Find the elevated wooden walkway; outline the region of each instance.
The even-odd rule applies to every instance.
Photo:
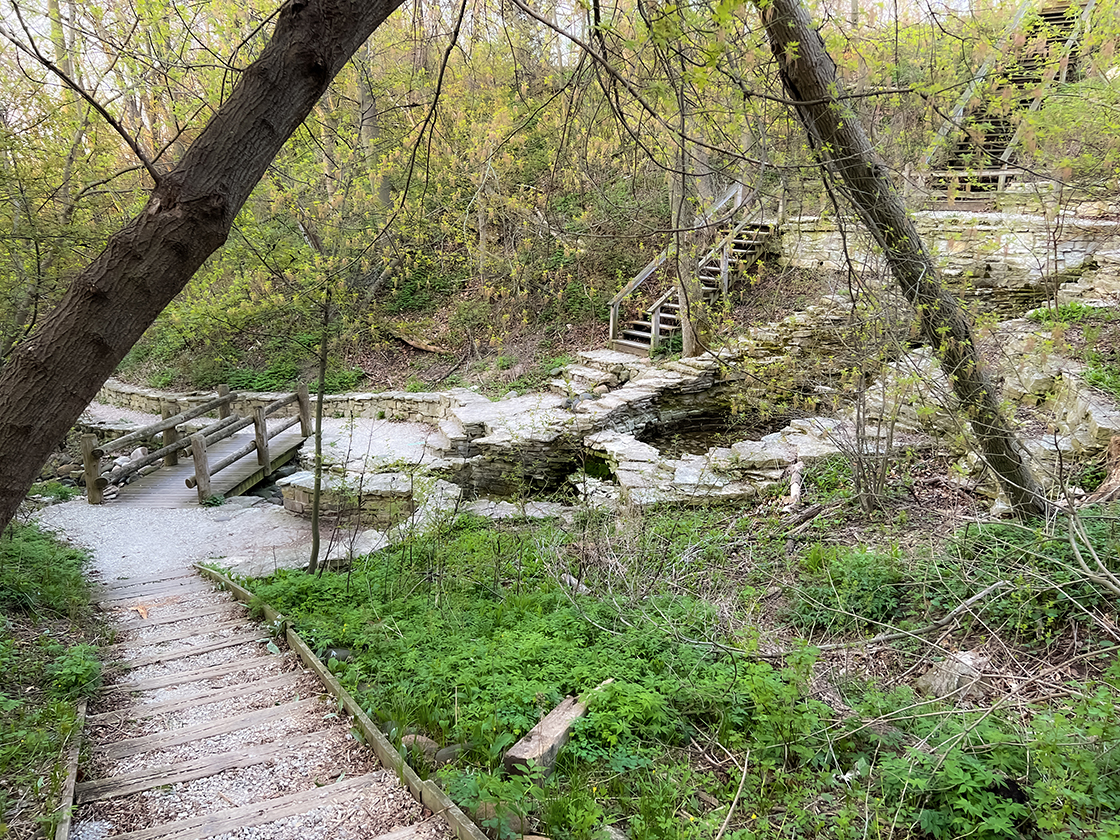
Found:
[[[175,508],[199,505],[197,490],[187,486],[187,479],[193,476],[195,471],[193,460],[187,459],[174,466],[167,466],[124,485],[114,499],[105,499],[107,504],[122,503],[132,506],[158,508]],[[211,477],[210,495],[228,498],[241,495],[266,478],[265,468],[258,464],[254,450]],[[296,430],[282,433],[269,441],[270,462],[268,473],[272,472],[292,459],[305,438]],[[250,428],[208,448],[208,455],[213,459],[221,459],[242,448],[255,437]]]
[[[82,439],[85,485],[89,504],[100,504],[123,497],[133,506],[172,508],[206,503],[208,499],[241,495],[292,458],[310,432],[310,401],[306,386],[265,406],[254,407],[251,417],[241,417],[230,409],[237,397],[223,385],[214,399],[175,415],[172,403],[164,404],[163,419],[111,441],[99,443],[95,434],[86,434]],[[216,413],[218,419],[186,438],[185,421]],[[269,421],[269,416],[292,404],[299,406],[297,416]],[[163,445],[151,453],[142,445],[155,440],[161,434]],[[133,446],[141,446],[129,456],[121,455],[107,463],[113,452],[127,452]],[[180,457],[188,453],[191,458],[180,463]],[[115,492],[105,492],[112,484]]]

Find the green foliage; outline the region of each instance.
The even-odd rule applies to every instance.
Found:
[[[546,575],[547,548],[572,538],[542,525],[531,530],[496,527],[470,517],[461,517],[437,533],[415,537],[357,563],[348,575],[314,577],[287,571],[251,584],[254,594],[290,616],[315,650],[339,646],[355,651],[352,659],[331,668],[392,735],[417,727],[440,742],[472,745],[465,757],[476,769],[451,778],[452,792],[465,805],[490,798],[536,808],[561,837],[588,838],[604,818],[617,819],[622,800],[642,803],[643,836],[665,836],[681,801],[680,781],[665,776],[666,755],[712,730],[735,749],[750,747],[758,765],[793,767],[813,762],[820,751],[823,707],[802,695],[811,656],[784,670],[685,642],[674,637],[707,633],[713,617],[710,607],[694,599],[650,590],[644,602],[622,607],[585,598],[575,605]],[[585,693],[610,678],[615,681],[586,696],[590,713],[577,723],[552,787],[510,794],[490,774],[502,752],[566,695]],[[695,554],[695,535],[716,515],[702,511],[651,519],[648,549],[669,565]],[[619,802],[578,790],[580,777],[604,786],[613,778]],[[671,631],[647,618],[646,609],[668,621]]]
[[[32,526],[12,526],[0,539],[0,812],[4,817],[0,832],[13,831],[15,836],[34,836],[37,829],[49,834],[65,770],[65,752],[77,733],[75,699],[93,695],[101,684],[101,667],[95,646],[78,641],[80,632],[93,630],[89,588],[81,573],[83,554],[59,544]]]
[[[928,596],[934,605],[944,608],[957,604],[999,580],[1009,580],[1014,586],[985,602],[981,613],[985,622],[1017,637],[1025,644],[1045,644],[1054,639],[1073,621],[1083,618],[1087,609],[1103,606],[1107,602],[1103,590],[1085,577],[1073,553],[1065,521],[1059,520],[1050,527],[1039,525],[1032,527],[1014,523],[990,523],[968,527],[953,540],[944,559],[937,564]],[[1113,571],[1118,571],[1117,555],[1118,535],[1113,522],[1103,511],[1086,508],[1079,513],[1086,532],[1097,553]]]
[[[803,560],[803,566],[809,574],[809,581],[798,589],[791,616],[796,626],[804,630],[841,630],[868,626],[875,628],[899,618],[904,613],[908,600],[905,574],[897,556],[862,548],[828,547],[817,543],[808,549]]]
[[[1074,324],[1100,320],[1112,320],[1112,312],[1095,306],[1091,306],[1076,300],[1055,306],[1033,310],[1029,315],[1031,319],[1045,326],[1054,326],[1058,324]]]
[[[440,265],[431,254],[414,252],[406,255],[403,261],[404,268],[392,278],[390,293],[382,303],[383,310],[390,315],[429,312],[461,286],[466,276],[461,261],[451,258]]]
[[[1087,383],[1104,391],[1116,399],[1120,399],[1120,365],[1110,362],[1103,362],[1098,357],[1089,359],[1089,366],[1084,375],[1084,379]]]
[[[73,699],[83,696],[90,697],[101,685],[101,664],[95,648],[87,644],[78,644],[66,650],[47,667],[47,674],[51,681],[51,691],[60,699]]]
[[[805,485],[816,489],[822,496],[825,501],[831,501],[843,499],[849,497],[852,489],[853,473],[850,461],[844,456],[839,455],[821,459],[809,465],[805,472],[804,479]]]
[[[33,527],[12,527],[0,540],[0,607],[44,618],[85,619],[90,613],[88,588],[83,578],[81,568],[85,556],[77,550],[61,547],[53,538]]]
[[[29,496],[43,496],[59,502],[65,502],[82,495],[82,490],[77,487],[63,484],[57,481],[47,481],[33,484],[28,493]]]
[[[947,714],[934,703],[917,703],[907,688],[886,696],[870,693],[863,701],[892,719],[925,748],[907,747],[862,760],[879,780],[884,801],[891,804],[903,824],[909,823],[934,840],[964,837],[1015,840],[1022,837],[1101,836],[1117,829],[1116,813],[1120,808],[1120,779],[1116,772],[1120,755],[1120,724],[1117,717],[1117,669],[1115,665],[1101,682],[1088,685],[1063,711],[1039,714],[1029,725],[980,711]]]
[[[218,507],[224,504],[226,500],[224,496],[219,494],[215,494],[207,497],[201,501],[201,505],[205,507]]]

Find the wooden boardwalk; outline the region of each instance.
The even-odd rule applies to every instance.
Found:
[[[195,473],[193,461],[189,456],[180,458],[178,466],[164,466],[121,487],[117,498],[106,499],[106,504],[161,508],[177,508],[199,505],[197,490],[187,487],[186,482]],[[211,495],[219,495],[229,498],[244,493],[266,477],[264,468],[257,463],[257,456],[255,450],[211,477]],[[291,460],[304,440],[297,427],[276,436],[269,441],[269,451],[271,458],[269,473]],[[207,448],[207,453],[212,463],[241,448],[255,438],[251,426]]]
[[[76,785],[73,824],[78,836],[110,836],[116,840],[202,840],[213,836],[260,837],[282,840],[450,840],[446,822],[424,810],[393,772],[382,767],[373,751],[353,738],[351,725],[332,698],[325,698],[317,674],[303,670],[296,656],[283,650],[284,641],[248,618],[248,610],[186,568],[170,568],[113,581],[97,591],[98,606],[114,619],[121,641],[106,650],[117,665],[109,672],[109,687],[95,700],[85,733],[92,746],[84,763],[85,777]],[[476,830],[470,840],[486,840]],[[68,837],[69,820],[59,834]]]

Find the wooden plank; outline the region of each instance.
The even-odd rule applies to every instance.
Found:
[[[119,597],[98,601],[98,605],[104,608],[112,608],[120,606],[129,606],[133,604],[146,602],[146,606],[159,606],[158,601],[162,600],[166,603],[174,603],[174,599],[209,594],[214,591],[210,588],[203,585],[196,588],[183,588],[160,591],[142,592],[126,597]]]
[[[120,586],[132,586],[140,584],[153,583],[185,578],[192,578],[196,576],[193,569],[178,568],[158,572],[151,576],[132,576],[117,578],[110,582],[102,582],[99,586],[109,589]]]
[[[307,698],[278,705],[250,711],[178,729],[125,739],[95,748],[95,752],[110,760],[118,760],[130,756],[180,745],[262,725],[324,704],[320,698]]]
[[[279,658],[269,655],[246,658],[233,662],[201,669],[160,676],[137,681],[121,683],[114,687],[127,691],[145,691],[176,686],[181,684],[218,678],[279,662]]]
[[[245,626],[247,621],[243,618],[237,618],[206,625],[196,625],[187,627],[171,632],[114,644],[103,649],[107,654],[112,655],[130,647],[147,646],[177,641],[198,636],[206,636]]]
[[[278,692],[299,682],[306,675],[301,671],[293,671],[267,677],[248,683],[234,685],[157,703],[136,703],[126,708],[97,714],[87,717],[89,725],[110,724],[120,724],[130,720],[136,721],[183,709],[234,699],[251,697],[264,692]]]
[[[125,668],[134,669],[185,658],[231,647],[260,642],[264,642],[268,640],[267,632],[262,631],[257,633],[246,633],[229,637],[205,644],[158,653],[119,663]]]
[[[201,617],[221,614],[230,611],[239,611],[244,614],[247,610],[244,605],[236,602],[227,602],[203,607],[194,608],[185,613],[181,611],[173,614],[146,619],[135,613],[136,618],[124,624],[121,629],[130,630],[136,627],[147,627],[160,626],[181,621],[186,617]],[[114,609],[122,609],[118,607]]]
[[[179,763],[154,767],[106,778],[87,780],[77,785],[75,804],[85,804],[123,796],[168,785],[192,781],[233,769],[239,769],[267,762],[287,753],[299,750],[320,740],[323,732],[319,730],[279,741],[243,747],[238,750]]]
[[[72,818],[72,806],[75,802],[75,792],[83,730],[86,717],[87,701],[83,699],[77,705],[75,726],[72,733],[72,741],[67,752],[67,759],[66,763],[67,771],[62,791],[59,800],[59,818],[54,836],[55,840],[68,840]]]
[[[196,577],[186,579],[116,588],[95,594],[98,603],[110,603],[141,598],[151,599],[180,594],[192,594],[214,591],[211,587]]]
[[[206,814],[131,832],[113,835],[113,840],[198,840],[242,828],[255,827],[331,804],[341,804],[361,794],[367,787],[380,781],[382,777],[376,772],[308,790],[247,805],[231,808],[212,814]]]

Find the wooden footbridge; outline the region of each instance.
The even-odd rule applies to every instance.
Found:
[[[115,439],[100,444],[96,435],[88,434],[82,438],[85,483],[89,504],[104,504],[110,484],[120,486],[129,504],[154,507],[180,507],[207,501],[215,496],[230,497],[242,494],[291,459],[311,431],[309,395],[306,386],[267,405],[254,407],[249,416],[242,416],[231,409],[239,397],[224,385],[213,400],[175,414],[176,403],[164,402],[162,420]],[[189,420],[216,414],[217,419],[188,436],[182,427]],[[129,450],[159,437],[163,445],[149,453],[126,459]],[[296,416],[268,419],[292,404],[298,408]],[[116,452],[126,453],[115,460],[105,458]]]

